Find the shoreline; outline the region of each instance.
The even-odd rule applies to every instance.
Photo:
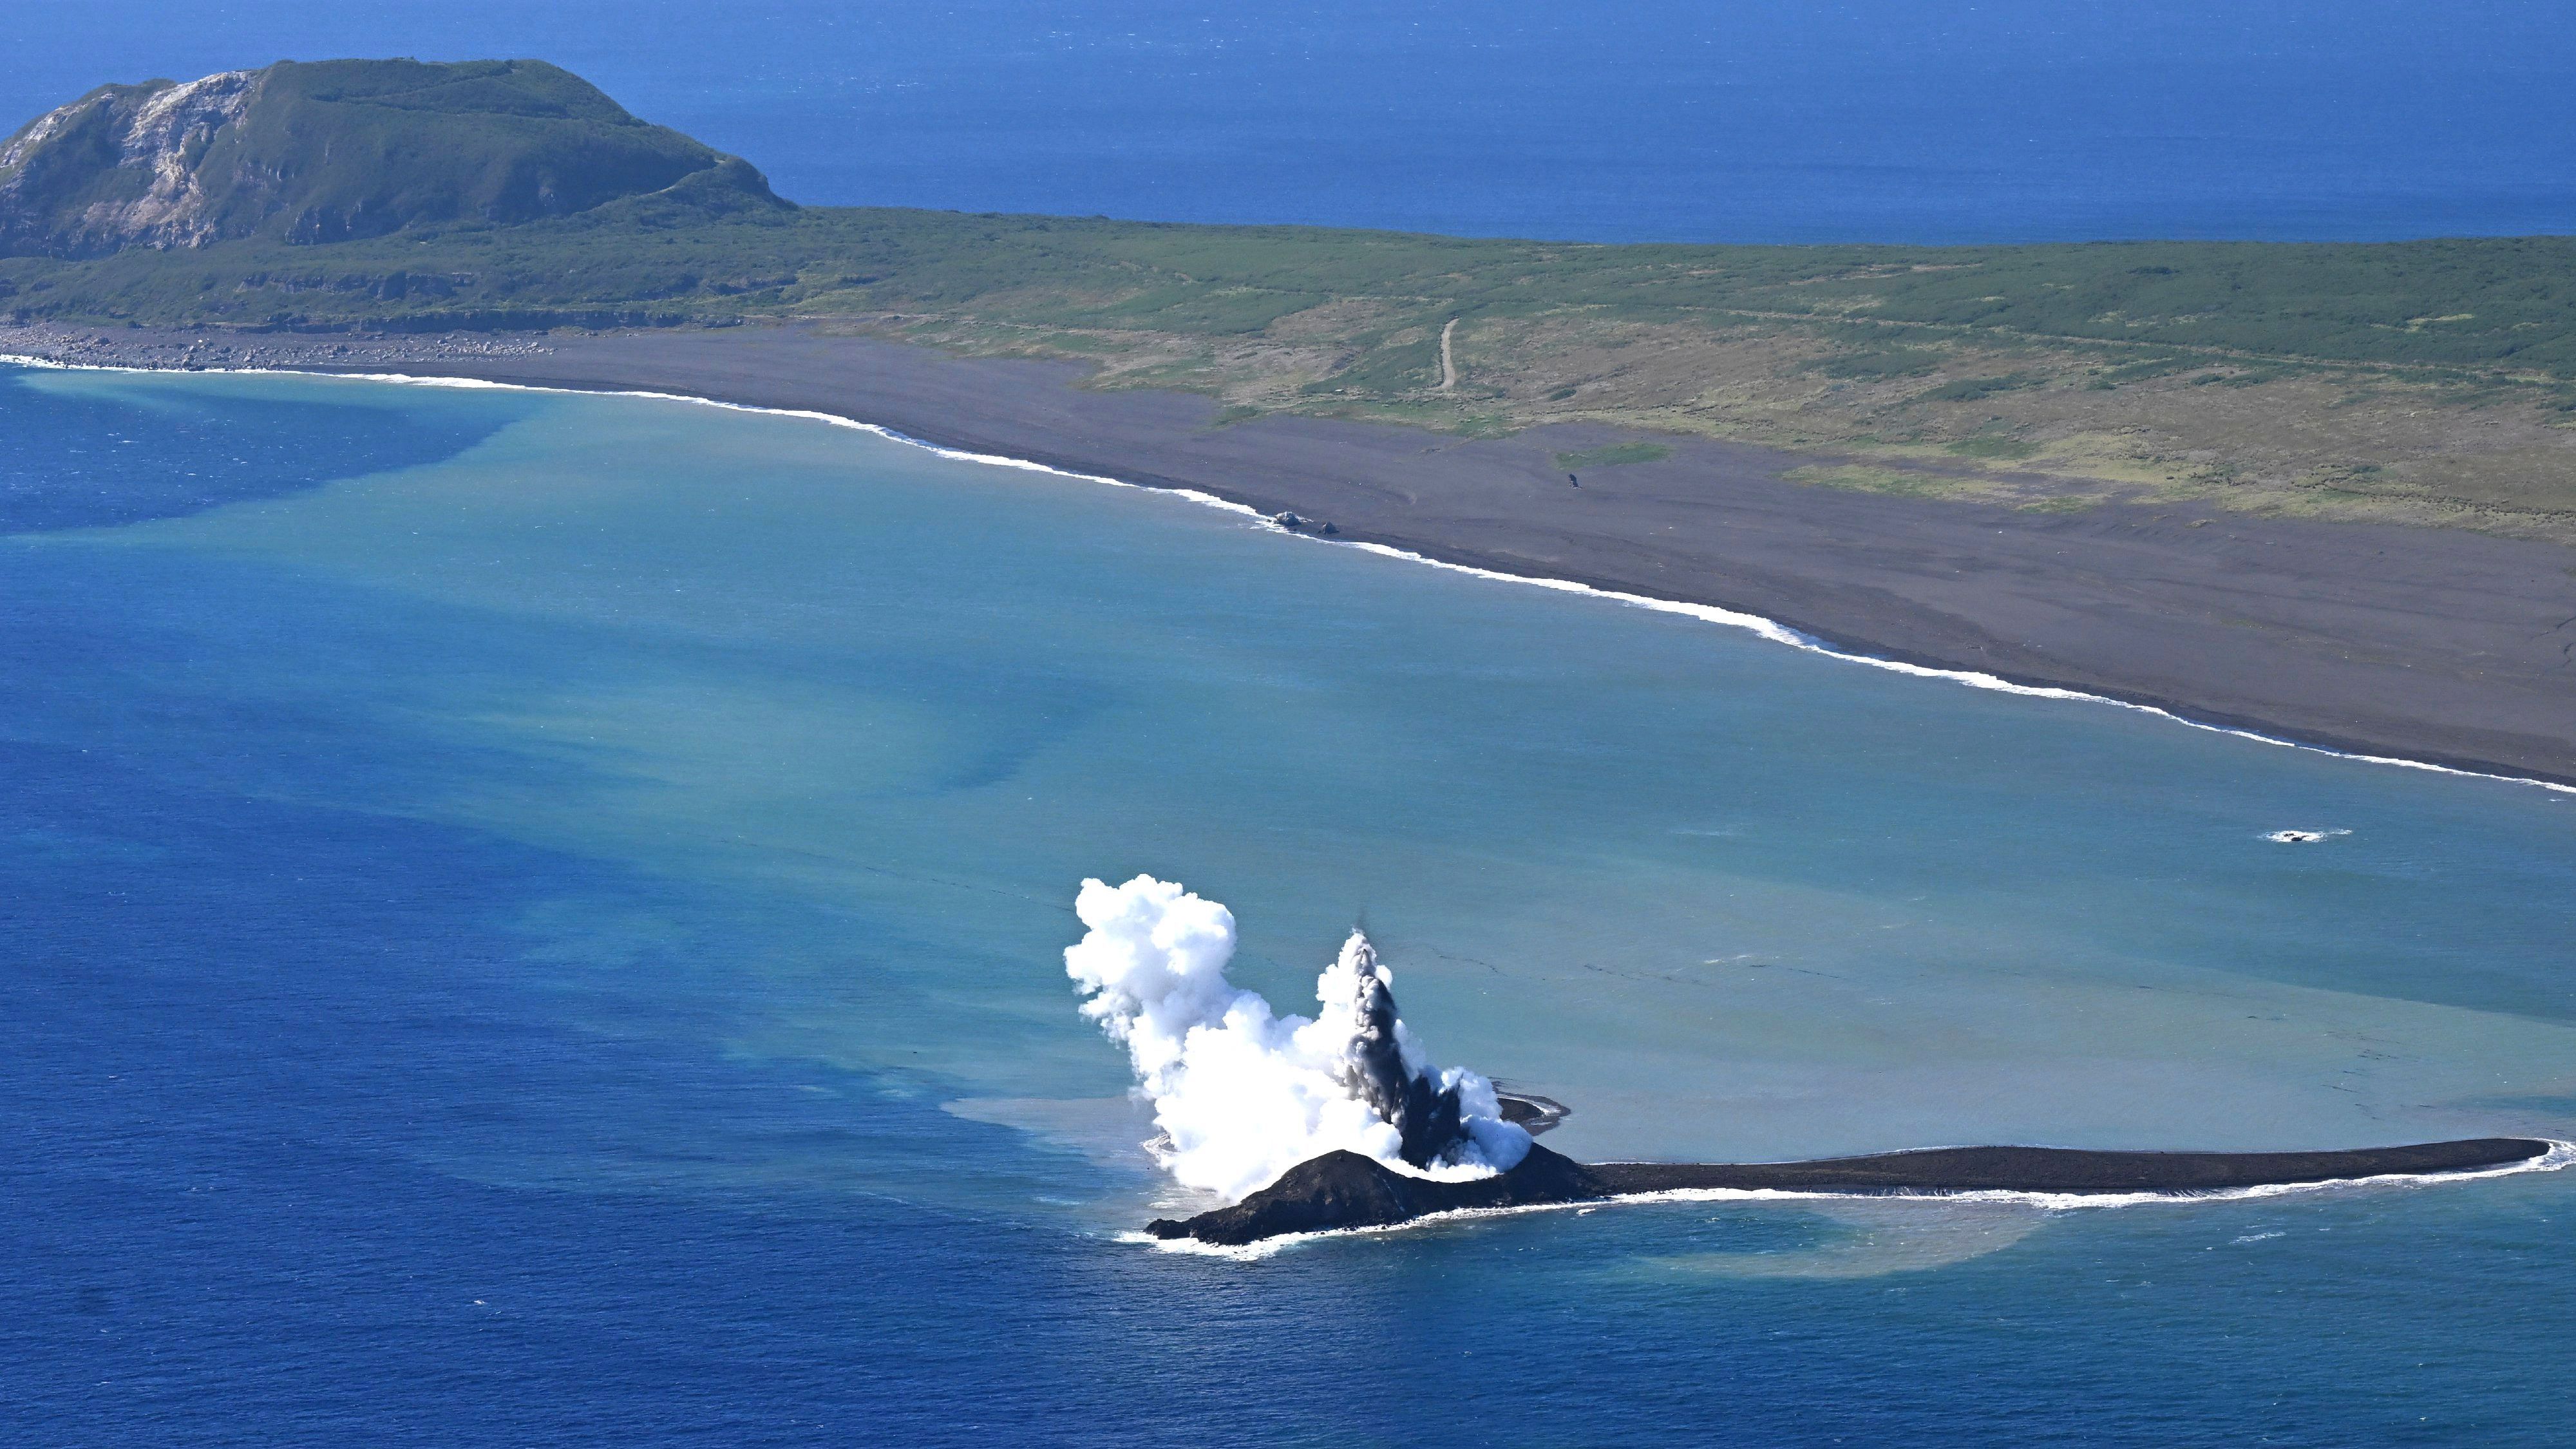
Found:
[[[2566,1169],[2576,1165],[2576,1144],[2553,1140],[2541,1155],[2499,1166],[2441,1173],[2393,1174],[2193,1192],[2063,1193],[2001,1191],[1937,1192],[1907,1191],[1868,1192],[1766,1188],[1689,1188],[1621,1193],[1599,1198],[1440,1210],[1392,1223],[1284,1233],[1241,1244],[1218,1244],[1191,1237],[1158,1238],[1141,1229],[1120,1233],[1118,1240],[1162,1251],[1248,1260],[1262,1259],[1303,1243],[1389,1235],[1438,1224],[1571,1211],[1581,1216],[1602,1208],[1692,1203],[1854,1203],[1988,1204],[2023,1207],[2047,1213],[2083,1210],[2243,1201],[2334,1190],[2419,1188]]]
[[[1817,1161],[1738,1164],[1579,1163],[1534,1145],[1521,1165],[1486,1178],[1446,1181],[1411,1177],[1346,1149],[1310,1159],[1239,1202],[1182,1219],[1154,1219],[1138,1237],[1167,1247],[1232,1253],[1272,1251],[1286,1243],[1324,1236],[1385,1231],[1445,1219],[1647,1202],[1893,1200],[2016,1202],[2050,1211],[2270,1196],[2340,1187],[2420,1186],[2566,1168],[2576,1162],[2576,1144],[2538,1138],[2488,1138],[2351,1150],[2225,1153],[1991,1147],[1929,1149]]]
[[[1456,475],[1461,454],[1482,465],[1527,463],[1532,443],[1578,442],[1617,430],[1550,427],[1509,440],[1464,440],[1393,424],[1282,416],[1229,425],[1212,422],[1213,403],[1194,394],[1085,392],[1060,364],[960,359],[922,349],[788,328],[736,328],[717,333],[598,334],[509,347],[416,338],[259,348],[236,363],[187,370],[345,376],[417,383],[632,395],[804,418],[867,431],[954,458],[1178,495],[1257,519],[1271,529],[1497,580],[1584,594],[1724,625],[1829,658],[2006,693],[2105,704],[2160,715],[2178,724],[2364,762],[2576,791],[2576,550],[2435,530],[2236,517],[2219,541],[2198,533],[2211,518],[2169,529],[2145,558],[2160,608],[2140,610],[2135,581],[2091,566],[2120,560],[2125,539],[2097,535],[2147,526],[2124,504],[2070,540],[2059,516],[2033,520],[1981,505],[1852,494],[1777,479],[1808,456],[1674,437],[1675,463],[1593,470],[1579,503],[1563,495],[1517,510],[1508,472],[1483,500],[1487,517],[1441,517],[1422,504],[1458,502],[1431,489],[1405,489],[1407,463]],[[1927,530],[1938,548],[1991,526],[1997,558],[1939,556],[1975,595],[1976,574],[2002,572],[2037,541],[2062,557],[2074,586],[2035,596],[2026,586],[1973,604],[2044,604],[2078,616],[2127,610],[2090,642],[2098,655],[2146,633],[2167,687],[2151,690],[2101,673],[1995,667],[1996,639],[1963,639],[1956,612],[1885,597],[1929,572],[1883,556]],[[1831,535],[1799,556],[1760,556],[1757,538],[1687,537],[1654,506],[1733,463],[1735,491],[1770,483],[1764,502],[1818,515]],[[1668,585],[1703,582],[1751,553],[1774,574],[1864,605],[1878,627],[1862,634]],[[2261,530],[2264,543],[2368,545],[2374,562],[2414,553],[2397,571],[2252,573],[2207,545]],[[50,330],[85,343],[77,357],[23,349],[33,329],[0,329],[0,350],[20,364],[153,371],[179,339],[150,334],[119,347],[111,334]],[[2358,620],[2205,618],[2219,604],[2271,597],[2284,615],[2315,614],[2313,593],[2340,591],[2343,614],[2399,618],[2422,637],[2412,651],[2348,626]],[[1618,531],[1574,537],[1554,516],[1607,496]],[[1198,476],[1120,465],[1119,443],[1134,440],[1139,464],[1169,463],[1154,450],[1179,453]],[[1496,530],[1518,544],[1571,544],[1548,561],[1480,546]],[[815,360],[864,365],[858,377],[815,377],[778,363]],[[2258,711],[2226,697],[2252,680],[2287,707]],[[2195,599],[2175,563],[2192,564],[2223,600]],[[1331,537],[1272,521],[1279,511],[1337,524]],[[2518,575],[2522,588],[2498,598],[2479,589],[2500,574]],[[1701,577],[1639,581],[1639,573],[1675,574],[1674,562],[1702,564]],[[1016,431],[1027,450],[998,452],[992,433]],[[2395,719],[2370,719],[2370,705],[2412,702]],[[1332,476],[1354,454],[1378,476]],[[2286,679],[2257,655],[2296,654]],[[1673,478],[1660,496],[1620,485]],[[2425,574],[2440,576],[2446,598],[2424,598]],[[2483,721],[2496,715],[2538,730],[2497,730]],[[2528,659],[2498,661],[2519,637]],[[2463,555],[2486,569],[2450,570]],[[1640,558],[1648,541],[1665,556]]]

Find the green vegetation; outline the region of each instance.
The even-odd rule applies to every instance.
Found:
[[[1927,401],[1974,401],[1998,394],[2042,385],[2048,379],[2041,373],[2016,372],[1999,376],[1965,378],[1931,389],[1922,395]]]
[[[538,61],[437,64],[390,60],[280,63],[261,71],[215,75],[183,87],[167,81],[103,88],[20,129],[0,151],[0,237],[14,250],[74,255],[252,237],[310,244],[381,235],[426,223],[469,221],[508,223],[583,212],[608,201],[688,186],[675,200],[709,210],[780,206],[751,168],[678,132],[642,122],[579,77]]]
[[[696,319],[966,307],[1016,324],[1249,337],[1330,302],[1365,300],[1379,326],[1354,330],[1348,340],[1387,343],[1403,322],[1435,333],[1405,340],[1436,371],[1436,328],[1450,317],[1517,318],[1576,309],[1603,321],[1816,322],[1847,340],[1864,329],[1917,333],[1907,345],[1848,346],[1816,367],[1836,379],[1922,375],[1943,360],[1928,341],[1979,338],[2188,344],[2201,364],[2213,352],[2408,366],[2464,367],[2576,380],[2576,239],[2504,239],[2361,245],[2145,243],[1983,248],[1585,246],[1282,227],[1210,227],[855,208],[802,210],[713,219],[650,195],[599,203],[577,216],[518,225],[418,224],[406,233],[315,248],[258,239],[173,253],[133,252],[70,264],[21,257],[0,262],[28,316],[298,327],[540,320],[568,310],[647,311]],[[2113,385],[2195,363],[2163,351],[2104,371]]]
[[[302,215],[408,219],[393,228],[276,221],[208,245],[0,259],[0,315],[25,321],[376,332],[795,321],[968,352],[1079,358],[1098,386],[1187,387],[1219,397],[1228,420],[1285,410],[1390,418],[1472,434],[1571,420],[1840,452],[1819,483],[2074,508],[2113,498],[2190,497],[2240,509],[2433,522],[2576,539],[2576,238],[2520,238],[2379,244],[2139,243],[1962,248],[1585,245],[1287,227],[1217,227],[776,204],[748,167],[632,119],[575,77],[527,63],[437,68],[338,63],[278,70],[299,120],[269,139],[310,187]],[[523,218],[528,168],[551,177],[558,214]],[[634,145],[593,168],[581,136]],[[1442,387],[1442,331],[1449,329],[1459,377]],[[363,163],[342,164],[334,136],[356,137]],[[16,182],[0,167],[0,229]],[[1583,453],[1570,469],[1629,460]]]
[[[1556,452],[1553,459],[1558,465],[1571,471],[1592,468],[1653,462],[1671,456],[1672,448],[1660,444],[1641,442],[1630,442],[1574,452]]]
[[[1919,375],[1933,371],[1940,360],[1940,354],[1920,347],[1875,348],[1869,347],[1823,358],[1814,365],[1815,370],[1829,377],[1844,379],[1877,379]]]
[[[1974,483],[1936,474],[1863,465],[1815,466],[1794,469],[1786,475],[1793,481],[1816,486],[1901,497],[1946,498],[1978,495]]]
[[[1971,437],[1946,444],[1945,452],[1958,456],[1985,459],[2028,459],[2039,452],[2037,445],[2014,438],[1989,434]]]

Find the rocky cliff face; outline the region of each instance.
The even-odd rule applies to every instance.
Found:
[[[257,87],[254,73],[235,70],[185,84],[105,88],[37,119],[0,150],[0,214],[14,212],[49,189],[89,193],[65,195],[61,230],[71,242],[137,243],[161,247],[198,245],[212,239],[215,226],[198,166],[217,132],[241,119]]]
[[[187,248],[252,235],[308,244],[383,234],[423,224],[507,223],[574,214],[623,198],[664,194],[695,212],[785,208],[756,171],[677,132],[640,121],[576,76],[540,62],[336,61],[220,73],[182,84],[165,81],[104,87],[36,119],[0,145],[0,251],[86,257],[130,247]]]

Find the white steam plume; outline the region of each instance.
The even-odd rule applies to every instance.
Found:
[[[1432,1070],[1410,1032],[1394,1016],[1390,976],[1357,930],[1318,980],[1319,1017],[1275,1017],[1265,998],[1228,983],[1224,973],[1237,941],[1228,909],[1143,874],[1121,887],[1086,879],[1075,906],[1088,934],[1065,953],[1068,973],[1089,997],[1081,1009],[1128,1049],[1141,1093],[1152,1100],[1161,1137],[1148,1146],[1178,1181],[1236,1200],[1265,1186],[1290,1167],[1334,1149],[1349,1149],[1416,1176],[1456,1179],[1486,1176],[1516,1166],[1531,1146],[1527,1132],[1503,1120],[1491,1081],[1466,1069]]]

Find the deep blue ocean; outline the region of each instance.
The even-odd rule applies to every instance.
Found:
[[[1978,0],[1977,4],[1892,0],[1424,0],[1405,6],[1317,0],[947,0],[907,5],[791,0],[720,6],[681,0],[336,0],[95,0],[94,4],[13,6],[0,59],[0,130],[101,83],[341,55],[540,56],[576,69],[641,114],[753,159],[796,200],[1224,222],[1289,222],[1599,240],[1976,242],[2151,237],[2351,239],[2576,231],[2576,29],[2562,0]]]
[[[1080,878],[1155,871],[1233,906],[1245,933],[1234,976],[1292,1011],[1355,918],[1386,950],[1408,1018],[1438,1054],[1574,1105],[1552,1143],[1578,1156],[1784,1156],[1974,1140],[2266,1148],[2576,1130],[2576,797],[2281,748],[2098,705],[1992,694],[1805,655],[1725,628],[1290,539],[1175,499],[946,459],[842,428],[665,403],[288,378],[0,372],[0,1440],[38,1445],[1487,1444],[2576,1444],[2576,1173],[2071,1212],[2024,1204],[1679,1203],[1453,1223],[1237,1261],[1160,1253],[1119,1236],[1167,1205],[1118,1051],[1078,1016],[1060,962]],[[2576,228],[2576,30],[2556,3],[1419,5],[847,4],[142,2],[12,13],[0,89],[11,124],[98,82],[338,54],[545,55],[640,111],[751,157],[800,200],[1623,239],[1976,241],[2131,236],[2367,238]]]
[[[1575,1105],[1553,1142],[1578,1155],[1772,1155],[1970,1140],[2332,1146],[2506,1131],[2576,1137],[2576,797],[2281,748],[2096,704],[2018,698],[1816,658],[1727,628],[1315,544],[1165,496],[973,464],[827,425],[668,403],[306,379],[7,370],[0,393],[0,1374],[9,1440],[31,1444],[1618,1443],[2565,1444],[2576,1173],[2068,1212],[2021,1204],[1694,1203],[1493,1219],[1299,1247],[1253,1263],[1170,1254],[1120,1238],[1165,1202],[1117,1050],[1077,1016],[1059,958],[1079,877],[1155,870],[1232,904],[1245,927],[1236,976],[1290,1010],[1355,917],[1388,952],[1409,1018],[1436,1050]],[[2312,846],[2266,840],[2280,828],[2349,831]]]

